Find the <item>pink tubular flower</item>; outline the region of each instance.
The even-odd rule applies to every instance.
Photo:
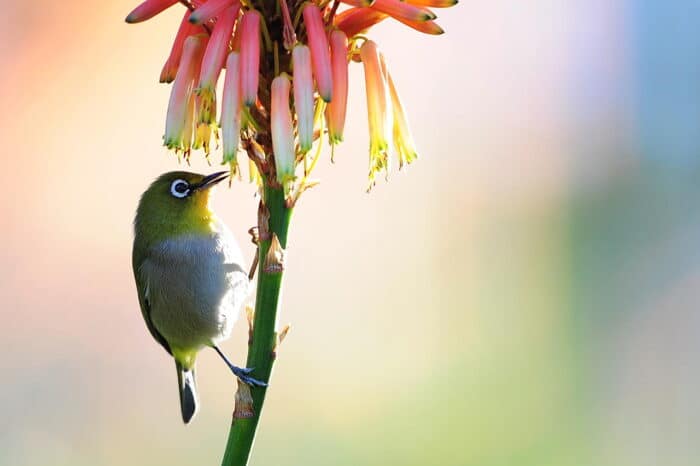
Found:
[[[349,38],[363,32],[389,16],[371,8],[351,8],[340,13],[335,16],[334,21],[335,26],[344,32]]]
[[[178,2],[178,0],[146,0],[132,11],[124,20],[128,23],[136,23],[145,21],[160,13]]]
[[[228,7],[219,15],[204,55],[199,80],[199,87],[198,91],[201,101],[199,123],[214,123],[216,111],[216,85],[227,54],[234,25],[239,13],[240,4],[237,0],[233,5]]]
[[[237,0],[208,0],[203,5],[196,8],[192,13],[189,21],[193,24],[202,24],[217,16],[221,11],[237,2]]]
[[[335,26],[344,31],[350,37],[361,33],[390,16],[373,8],[350,8],[335,16],[334,22]],[[402,16],[398,16],[393,18],[416,30],[427,34],[436,35],[444,33],[444,30],[432,20],[409,20]]]
[[[375,0],[375,1],[370,8],[381,12],[398,19],[400,18],[409,21],[426,21],[435,19],[436,15],[429,10],[425,8],[415,6],[399,0]]]
[[[205,36],[188,36],[184,43],[181,62],[172,87],[166,121],[166,128],[164,138],[164,145],[170,149],[187,151],[190,148],[183,145],[183,133],[188,130],[185,125],[198,69],[206,42]]]
[[[299,144],[301,152],[306,153],[311,149],[313,143],[314,121],[314,106],[312,69],[310,52],[309,47],[302,45],[296,45],[292,50],[294,102],[297,118]]]
[[[191,11],[187,10],[182,20],[174,41],[170,54],[161,72],[160,79],[160,83],[171,83],[174,79],[181,59],[183,47],[185,40],[188,36],[200,33],[205,33],[205,31],[202,27],[193,25],[189,22],[190,12]]]
[[[241,119],[241,97],[240,74],[240,56],[238,52],[231,52],[228,56],[226,64],[226,72],[223,93],[221,123],[223,146],[223,163],[230,163],[234,168],[236,165],[236,157],[238,149],[240,137]]]
[[[255,103],[257,96],[259,80],[260,52],[260,24],[261,18],[259,13],[255,10],[249,10],[244,13],[240,26],[241,28],[241,52],[240,56],[241,62],[241,81],[243,100],[244,105],[249,106]]]
[[[343,141],[343,131],[345,122],[348,92],[348,40],[346,34],[340,30],[334,30],[331,34],[330,38],[331,58],[333,85],[333,100],[327,105],[326,114],[329,138],[330,144],[335,144]]]
[[[395,85],[386,65],[383,55],[380,54],[381,66],[385,81],[388,85],[392,109],[393,121],[393,129],[392,133],[393,137],[394,148],[399,160],[399,168],[403,167],[404,163],[410,164],[419,157],[418,156],[408,123],[408,119]]]
[[[330,102],[332,98],[332,82],[329,46],[320,9],[312,3],[307,3],[303,10],[304,23],[306,27],[308,41],[311,52],[311,58],[313,67],[313,71],[319,93],[324,101]]]
[[[283,185],[287,194],[291,188],[291,183],[294,179],[295,163],[294,140],[292,118],[289,105],[290,82],[287,74],[283,73],[273,80],[271,87],[271,126],[273,153],[275,164],[277,181]]]
[[[375,174],[384,168],[388,173],[389,164],[388,153],[389,141],[391,137],[389,130],[391,122],[391,109],[388,103],[386,85],[376,44],[372,40],[367,40],[360,49],[360,56],[364,67],[367,102],[368,118],[370,133],[370,170],[369,174],[370,186],[374,183]]]

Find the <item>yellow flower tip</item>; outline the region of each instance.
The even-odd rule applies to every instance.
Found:
[[[195,138],[194,142],[192,146],[193,149],[203,149],[205,153],[205,156],[209,157],[211,145],[210,145],[212,130],[216,128],[215,125],[212,125],[203,123],[199,123],[196,128],[195,133]]]
[[[343,140],[344,140],[342,135],[332,135],[334,136],[329,135],[329,144],[334,145],[332,146],[339,144],[343,142]]]
[[[198,124],[215,125],[216,115],[216,96],[215,89],[210,87],[206,87],[204,88],[199,88],[195,91],[198,98]]]
[[[380,56],[383,74],[388,86],[392,109],[393,123],[393,127],[392,132],[394,149],[399,161],[399,168],[403,168],[404,164],[409,164],[416,160],[418,156],[408,123],[408,119],[396,87],[387,67],[383,56]]]
[[[231,186],[233,178],[238,178],[239,182],[242,178],[240,168],[237,161],[235,160],[225,161],[221,165],[229,164],[229,186]]]

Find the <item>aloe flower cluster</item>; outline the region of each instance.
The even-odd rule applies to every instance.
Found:
[[[280,184],[291,203],[313,182],[307,178],[319,158],[324,139],[333,147],[343,140],[348,94],[348,67],[350,62],[362,62],[364,71],[370,139],[369,162],[369,180],[371,189],[379,172],[389,173],[392,158],[397,158],[400,167],[416,159],[417,155],[404,108],[384,57],[377,45],[365,35],[370,28],[390,17],[422,33],[437,35],[444,32],[434,21],[436,15],[429,9],[453,6],[458,0],[316,0],[312,2],[297,0],[146,0],[126,17],[128,23],[142,22],[179,3],[186,8],[159,81],[172,84],[164,135],[164,145],[187,158],[193,149],[202,149],[208,157],[214,140],[218,144],[220,131],[224,161],[237,173],[240,150],[248,155],[251,181]],[[225,69],[221,94],[217,96],[219,81]]]

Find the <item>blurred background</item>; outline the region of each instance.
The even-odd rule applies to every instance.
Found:
[[[700,312],[700,1],[463,1],[457,8],[437,12],[447,35],[429,38],[389,21],[374,30],[408,109],[422,159],[366,194],[367,134],[360,66],[354,64],[346,142],[319,169],[322,184],[304,195],[293,220],[281,323],[293,326],[281,348],[251,465],[438,465],[443,466],[692,465],[700,461]],[[149,335],[140,316],[130,264],[131,222],[140,192],[160,173],[182,167],[161,145],[169,88],[156,82],[179,20],[177,7],[148,23],[128,27],[122,20],[138,0],[2,2],[0,21],[0,132],[2,139],[0,270],[0,465],[214,465],[220,462],[231,418],[235,381],[213,352],[200,355],[198,373],[203,408],[191,426],[181,425],[173,363]],[[251,185],[237,183],[218,192],[214,206],[241,240],[249,260],[254,252],[245,232],[255,221],[256,203]],[[246,324],[241,323],[224,348],[239,364],[245,360]],[[192,170],[211,172],[213,167],[193,156]]]

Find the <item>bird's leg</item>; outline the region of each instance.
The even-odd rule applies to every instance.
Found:
[[[235,376],[244,383],[251,386],[258,386],[262,387],[267,386],[267,383],[258,380],[254,378],[249,375],[255,368],[241,368],[234,365],[215,344],[212,346],[228,366]]]

